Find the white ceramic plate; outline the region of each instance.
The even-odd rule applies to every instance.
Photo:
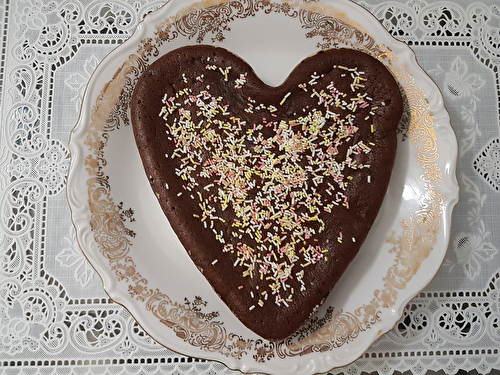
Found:
[[[186,355],[219,361],[234,369],[250,372],[309,374],[345,365],[361,356],[380,335],[391,329],[400,317],[407,302],[430,282],[443,260],[449,240],[451,212],[458,196],[458,188],[454,173],[458,147],[441,95],[436,86],[416,63],[413,52],[405,45],[394,40],[371,14],[347,0],[329,0],[319,3],[249,0],[214,1],[172,0],[158,11],[147,16],[130,39],[111,53],[97,68],[88,85],[79,120],[72,133],[70,144],[71,164],[68,180],[68,198],[78,239],[83,252],[102,278],[105,289],[112,299],[125,306],[149,334],[166,347]],[[302,331],[284,342],[267,342],[246,329],[219,299],[188,257],[170,227],[154,197],[143,171],[128,118],[128,101],[137,78],[145,68],[163,54],[178,47],[198,43],[214,44],[227,48],[247,60],[266,83],[279,85],[298,62],[320,49],[344,46],[363,50],[377,57],[390,68],[404,89],[408,100],[407,132],[401,136],[395,169],[384,204],[366,242],[322,308]]]

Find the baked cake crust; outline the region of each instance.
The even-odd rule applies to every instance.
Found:
[[[378,213],[391,176],[397,145],[397,129],[403,110],[403,103],[398,84],[384,65],[367,54],[350,49],[335,49],[319,52],[300,63],[280,87],[269,87],[258,78],[246,62],[224,49],[205,45],[182,47],[163,56],[151,65],[138,80],[131,101],[131,117],[136,143],[152,188],[173,229],[193,261],[218,294],[243,324],[265,339],[274,340],[284,339],[299,329],[328,295],[358,251]]]

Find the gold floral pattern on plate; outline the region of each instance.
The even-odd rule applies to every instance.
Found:
[[[380,321],[381,311],[392,307],[434,248],[442,223],[443,205],[446,198],[437,186],[443,177],[438,163],[439,153],[432,110],[424,92],[415,81],[406,65],[398,63],[398,57],[389,47],[377,43],[376,39],[355,22],[351,21],[345,13],[328,4],[301,2],[257,0],[236,0],[222,1],[204,0],[185,8],[154,26],[154,34],[143,39],[135,51],[102,89],[92,109],[84,143],[89,148],[84,163],[87,171],[88,203],[91,214],[90,227],[102,257],[106,259],[116,280],[127,285],[130,297],[144,304],[144,308],[156,319],[172,330],[179,339],[206,352],[212,352],[236,359],[250,357],[259,364],[277,358],[283,359],[315,353],[331,351],[353,341],[363,332],[369,330]],[[333,307],[326,308],[322,315],[315,317],[293,336],[281,342],[270,342],[260,339],[251,339],[227,330],[217,311],[212,311],[200,296],[191,301],[174,301],[164,291],[148,287],[148,278],[138,271],[134,257],[133,240],[135,233],[127,227],[132,211],[124,211],[122,202],[114,201],[109,177],[106,173],[106,147],[114,132],[129,124],[127,112],[129,100],[137,78],[161,53],[162,46],[179,38],[201,42],[221,42],[230,31],[232,22],[262,13],[277,14],[297,21],[307,38],[318,40],[317,49],[345,46],[362,50],[378,58],[388,66],[399,81],[407,101],[408,123],[404,131],[408,142],[412,142],[421,174],[420,178],[425,192],[420,206],[408,217],[400,218],[401,232],[395,230],[388,234],[385,242],[391,245],[394,260],[383,276],[383,288],[375,290],[371,299],[352,311],[338,311]]]

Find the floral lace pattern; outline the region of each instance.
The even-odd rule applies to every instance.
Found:
[[[0,135],[0,276],[0,373],[25,369],[38,374],[55,367],[65,371],[140,373],[233,373],[222,365],[184,357],[160,346],[144,332],[125,309],[109,300],[102,290],[99,279],[80,251],[71,225],[64,192],[69,161],[68,135],[77,118],[85,84],[102,57],[133,33],[134,28],[144,15],[160,6],[162,1],[149,2],[145,0],[79,1],[6,0],[0,3],[1,32],[4,41],[0,69],[2,117]],[[386,374],[409,370],[419,374],[433,369],[453,373],[462,369],[486,373],[500,366],[500,261],[498,251],[500,244],[495,219],[500,203],[500,141],[499,126],[500,6],[489,1],[463,2],[407,0],[385,2],[357,1],[372,12],[393,35],[413,47],[420,62],[442,90],[460,144],[459,179],[461,186],[461,203],[456,207],[449,250],[442,269],[428,288],[409,303],[396,327],[378,340],[362,358],[350,365],[332,372],[353,374],[375,371]]]

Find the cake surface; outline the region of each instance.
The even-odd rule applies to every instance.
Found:
[[[222,48],[199,45],[180,48],[161,57],[144,72],[137,82],[130,104],[134,135],[147,177],[162,209],[188,254],[216,292],[244,325],[267,340],[282,340],[298,330],[324,301],[360,248],[376,218],[390,180],[397,146],[397,129],[403,110],[403,102],[397,83],[385,66],[367,54],[350,49],[333,49],[319,52],[300,63],[280,87],[269,87],[260,80],[246,62]]]

